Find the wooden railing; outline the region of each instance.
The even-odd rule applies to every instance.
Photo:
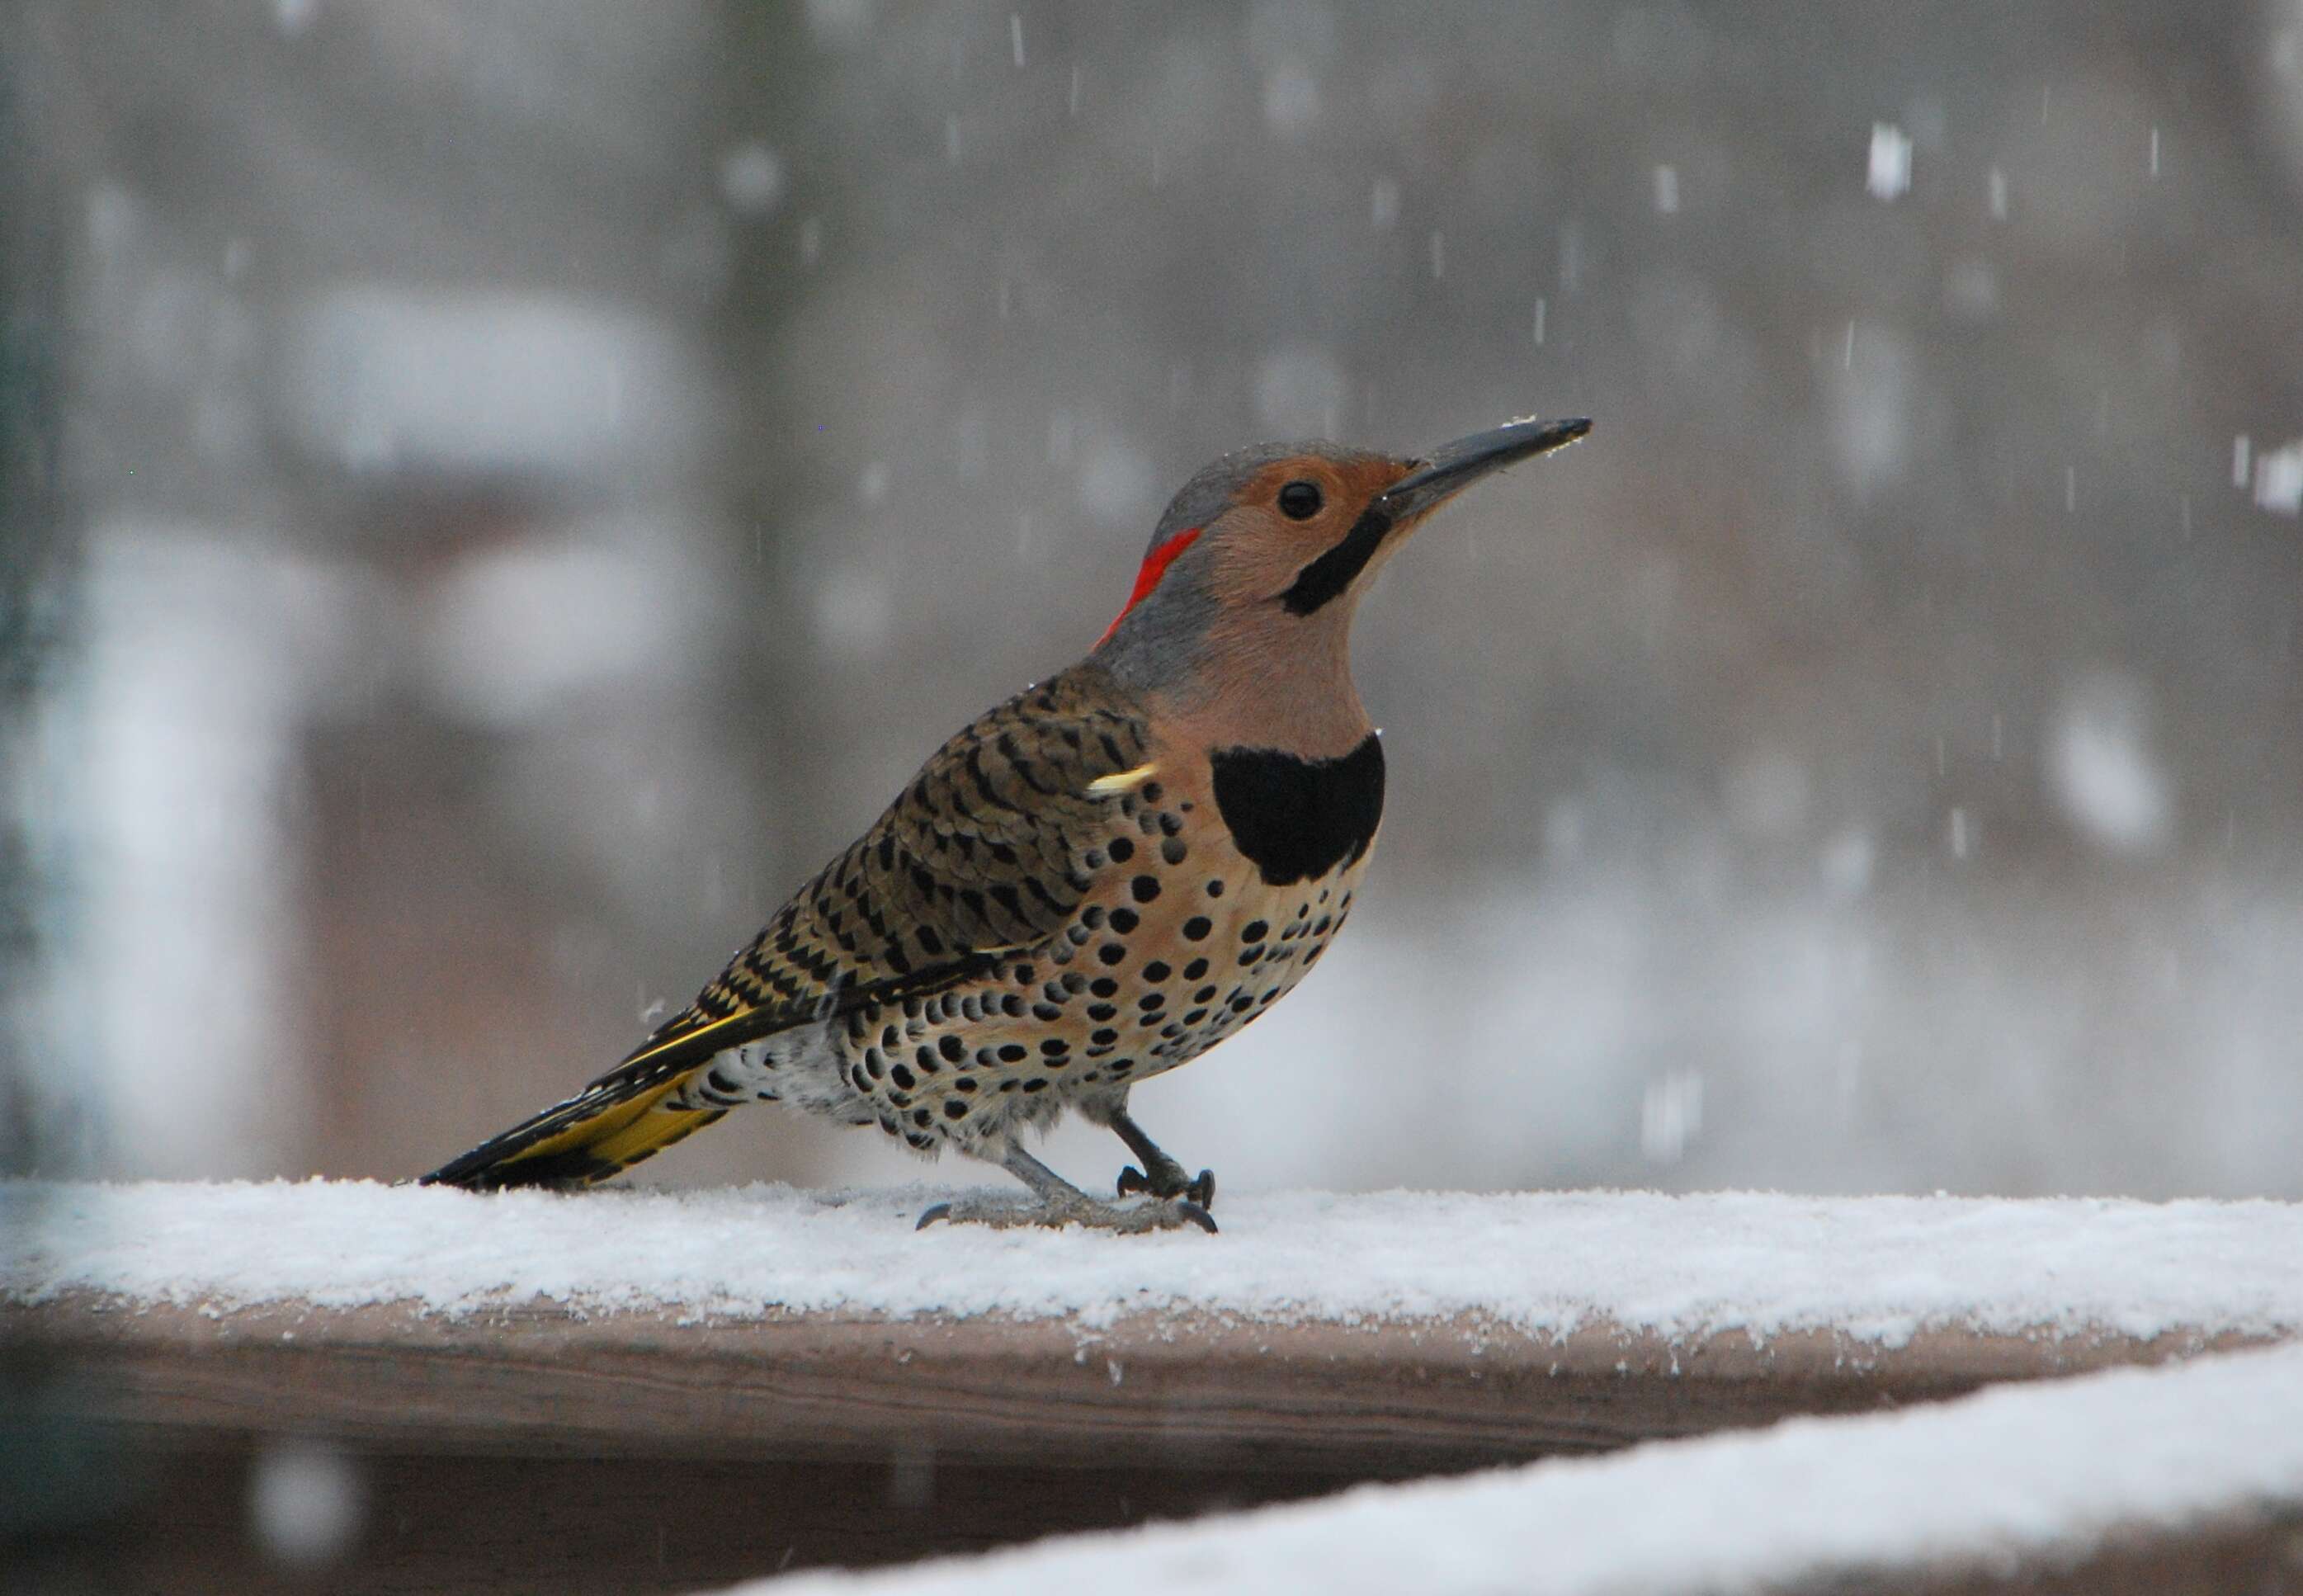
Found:
[[[861,1566],[1316,1495],[1352,1482],[1396,1480],[1769,1423],[1793,1414],[1859,1414],[1947,1398],[1995,1382],[2039,1380],[2253,1345],[2291,1334],[2303,1313],[2257,1305],[2239,1323],[2206,1316],[2139,1338],[2101,1325],[1986,1334],[1941,1325],[1884,1343],[1846,1329],[1664,1335],[1590,1317],[1563,1335],[1472,1311],[1425,1319],[1344,1311],[1250,1314],[1219,1309],[1021,1317],[571,1305],[543,1300],[444,1313],[403,1302],[325,1308],[291,1296],[222,1304],[189,1289],[175,1302],[21,1279],[0,1322],[16,1370],[80,1457],[94,1456],[120,1507],[50,1540],[57,1558],[95,1557],[121,1589],[676,1591],[820,1564]],[[325,1459],[359,1508],[340,1544],[267,1552],[250,1491],[279,1457]],[[2198,1552],[2273,1590],[2294,1545],[2268,1521],[2200,1532]],[[2016,1568],[1998,1589],[2059,1589],[2042,1570]],[[2163,1536],[2120,1555],[2182,1561]]]

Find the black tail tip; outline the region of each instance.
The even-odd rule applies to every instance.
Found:
[[[439,1186],[478,1193],[520,1189],[572,1190],[599,1183],[620,1173],[627,1165],[599,1159],[578,1149],[552,1154],[505,1161],[467,1155],[416,1178],[418,1186]]]

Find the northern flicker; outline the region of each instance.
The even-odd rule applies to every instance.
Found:
[[[473,1189],[591,1184],[619,1173],[744,1103],[777,1101],[885,1133],[929,1155],[948,1146],[1008,1169],[1030,1190],[938,1203],[920,1219],[1087,1225],[1126,1232],[1212,1223],[1213,1173],[1190,1178],[1127,1113],[1133,1086],[1194,1059],[1266,1011],[1316,963],[1349,913],[1382,815],[1385,757],[1349,671],[1350,621],[1373,576],[1426,517],[1474,480],[1584,436],[1589,421],[1519,419],[1409,460],[1324,444],[1265,445],[1224,456],[1193,477],[1162,515],[1126,605],[1084,660],[996,706],[945,743],[867,832],[797,893],[691,1003],[591,1085],[423,1178]],[[1114,1130],[1142,1163],[1121,1170],[1116,1201],[1079,1191],[1025,1151],[1024,1133],[1050,1127],[1068,1107]]]

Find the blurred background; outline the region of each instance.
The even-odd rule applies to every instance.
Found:
[[[1907,4],[1069,5],[584,0],[13,0],[1,21],[0,963],[12,1167],[107,1176],[409,1176],[612,1064],[979,708],[1076,657],[1118,607],[1164,498],[1208,458],[1256,439],[1318,435],[1408,452],[1518,413],[1596,417],[1587,444],[1481,489],[1394,565],[1360,621],[1357,671],[1393,771],[1385,839],[1351,932],[1297,997],[1218,1054],[1138,1094],[1146,1126],[1231,1186],[1563,1186],[2303,1195],[2303,0]],[[873,1136],[756,1111],[648,1166],[652,1182],[910,1180],[926,1172]],[[1048,1156],[1100,1186],[1121,1150],[1074,1127]]]

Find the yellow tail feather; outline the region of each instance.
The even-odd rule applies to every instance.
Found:
[[[426,1181],[485,1189],[507,1186],[583,1185],[606,1179],[722,1116],[725,1110],[667,1108],[664,1102],[704,1065],[700,1065],[625,1095],[600,1087],[539,1115],[426,1177]]]
[[[620,1170],[631,1166],[720,1116],[725,1110],[679,1110],[652,1108],[603,1139],[588,1145],[591,1155]]]

